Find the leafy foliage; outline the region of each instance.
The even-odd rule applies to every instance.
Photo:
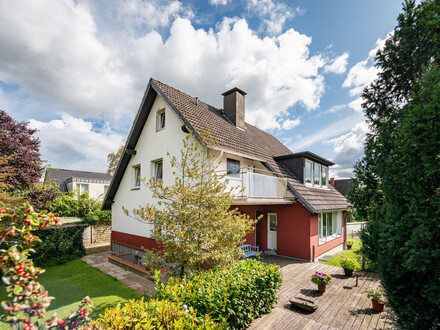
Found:
[[[360,268],[359,265],[359,263],[357,259],[344,256],[341,256],[340,259],[340,263],[342,268],[349,270],[355,270]]]
[[[80,258],[85,255],[85,248],[83,242],[83,233],[86,228],[85,226],[71,226],[73,227],[55,228],[45,228],[36,230],[35,234],[40,237],[41,241],[35,244],[34,252],[31,255],[35,264],[39,266],[44,267],[66,263],[66,262]]]
[[[382,301],[383,293],[382,289],[369,288],[365,288],[365,292],[367,293],[368,298],[372,300],[377,302],[381,302]]]
[[[195,310],[191,307],[187,308],[182,302],[174,302],[167,300],[152,299],[145,302],[143,298],[140,300],[131,300],[122,306],[118,305],[115,309],[107,309],[104,315],[94,323],[101,329],[204,329],[208,330],[213,329],[222,329],[222,326],[215,323],[208,315],[203,317],[198,316]]]
[[[28,128],[28,123],[24,122],[17,122],[4,111],[0,109],[0,155],[6,156],[10,156],[8,163],[12,173],[5,178],[5,182],[17,189],[25,188],[30,184],[37,182],[43,173],[43,169],[39,151],[40,143],[39,139],[33,136],[37,130]]]
[[[23,190],[16,191],[16,195],[21,198],[27,200],[37,211],[41,210],[45,210],[49,209],[51,204],[55,199],[61,195],[61,193],[58,188],[58,187],[52,184],[38,182],[29,186],[27,189]]]
[[[101,201],[96,199],[90,198],[88,192],[86,192],[78,196],[76,192],[71,192],[71,193],[62,195],[55,199],[50,205],[49,210],[54,213],[61,217],[75,217],[91,219],[96,220],[100,222],[111,222],[111,211],[101,211]]]
[[[121,145],[116,153],[109,153],[107,157],[107,170],[106,170],[108,174],[113,175],[115,174],[119,160],[122,155],[123,149],[124,151],[124,147],[122,144],[122,147]]]
[[[146,183],[153,193],[153,198],[158,199],[157,206],[150,204],[133,211],[136,218],[140,220],[154,225],[152,236],[162,248],[155,250],[171,268],[176,264],[182,278],[185,268],[196,272],[204,265],[216,266],[228,264],[239,257],[239,251],[237,247],[243,243],[245,235],[252,230],[255,221],[231,208],[233,197],[230,190],[227,186],[227,181],[217,174],[212,164],[212,158],[206,147],[215,143],[204,133],[204,140],[199,141],[190,133],[183,142],[184,146],[179,159],[174,156],[169,156],[175,180],[173,186],[165,186],[162,180],[156,181],[152,179]],[[128,210],[124,209],[125,214],[129,215]]]
[[[376,81],[363,92],[364,108],[371,132],[367,137],[365,148],[365,157],[355,166],[355,188],[348,197],[358,210],[357,217],[368,221],[367,228],[361,235],[364,251],[369,258],[376,262],[388,300],[396,313],[402,328],[431,328],[440,327],[440,226],[440,153],[440,69],[440,1],[428,0],[416,6],[414,1],[404,1],[404,12],[399,15],[394,35],[388,39],[383,50],[377,52],[376,65],[381,71]]]
[[[280,287],[282,282],[282,273],[279,266],[266,264],[252,259],[232,263],[227,267],[198,272],[189,279],[185,278],[181,279],[170,278],[167,284],[159,284],[157,290],[157,298],[164,299],[185,304],[195,309],[200,317],[209,313],[216,322],[226,321],[230,328],[239,329],[247,327],[253,319],[270,312],[277,299],[277,291]]]
[[[91,310],[92,303],[87,296],[83,299],[78,310],[65,320],[59,319],[55,314],[45,322],[41,322],[52,299],[42,285],[35,280],[45,271],[35,266],[33,262],[29,257],[35,242],[41,241],[39,237],[34,235],[33,231],[37,228],[44,228],[59,223],[60,219],[45,211],[37,214],[28,203],[15,212],[11,212],[0,201],[0,224],[1,230],[0,243],[3,247],[0,251],[1,258],[2,280],[5,284],[8,295],[13,301],[3,301],[2,305],[6,313],[6,322],[17,329],[35,329],[33,320],[38,322],[37,327],[42,329],[66,326],[73,329],[83,321],[89,322],[88,314]]]

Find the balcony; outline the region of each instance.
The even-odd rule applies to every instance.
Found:
[[[234,200],[238,203],[243,203],[247,204],[252,203],[267,203],[280,202],[291,203],[293,198],[287,191],[287,178],[273,176],[272,172],[250,168],[238,168],[231,171],[224,171],[216,172],[220,175],[224,175],[224,178],[228,180],[228,186],[234,196]]]

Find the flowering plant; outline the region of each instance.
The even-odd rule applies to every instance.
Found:
[[[383,293],[382,289],[366,288],[365,290],[367,293],[368,298],[372,300],[373,301],[378,302],[382,302],[382,293]]]
[[[332,277],[331,276],[324,273],[319,272],[315,272],[315,274],[313,275],[311,275],[311,280],[314,284],[326,286],[331,283],[332,279]]]
[[[357,260],[354,259],[349,257],[343,256],[341,256],[340,261],[341,267],[348,270],[354,270],[359,268],[359,264],[358,264]]]
[[[346,244],[347,249],[351,249],[353,245],[353,241],[347,241]]]

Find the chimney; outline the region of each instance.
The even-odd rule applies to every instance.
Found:
[[[228,119],[232,121],[237,128],[245,129],[245,97],[246,93],[236,87],[222,94],[224,97],[224,113]]]
[[[334,187],[335,185],[335,178],[330,178],[330,185]]]

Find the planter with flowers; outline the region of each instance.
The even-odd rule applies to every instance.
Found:
[[[367,292],[368,298],[370,298],[372,302],[373,311],[374,310],[379,312],[383,312],[384,308],[384,303],[382,299],[383,295],[382,296],[383,291],[381,289],[367,288],[364,290]]]
[[[326,290],[326,286],[331,283],[332,279],[332,277],[331,276],[324,273],[319,272],[315,272],[315,274],[311,275],[311,281],[314,283],[318,285],[318,291],[321,292],[325,292]]]
[[[348,241],[347,240],[346,245],[347,250],[351,250],[351,249],[353,245],[353,241]]]
[[[345,256],[341,256],[340,261],[341,266],[344,270],[346,276],[351,277],[353,276],[353,271],[359,268],[359,264],[357,260],[356,259]]]

